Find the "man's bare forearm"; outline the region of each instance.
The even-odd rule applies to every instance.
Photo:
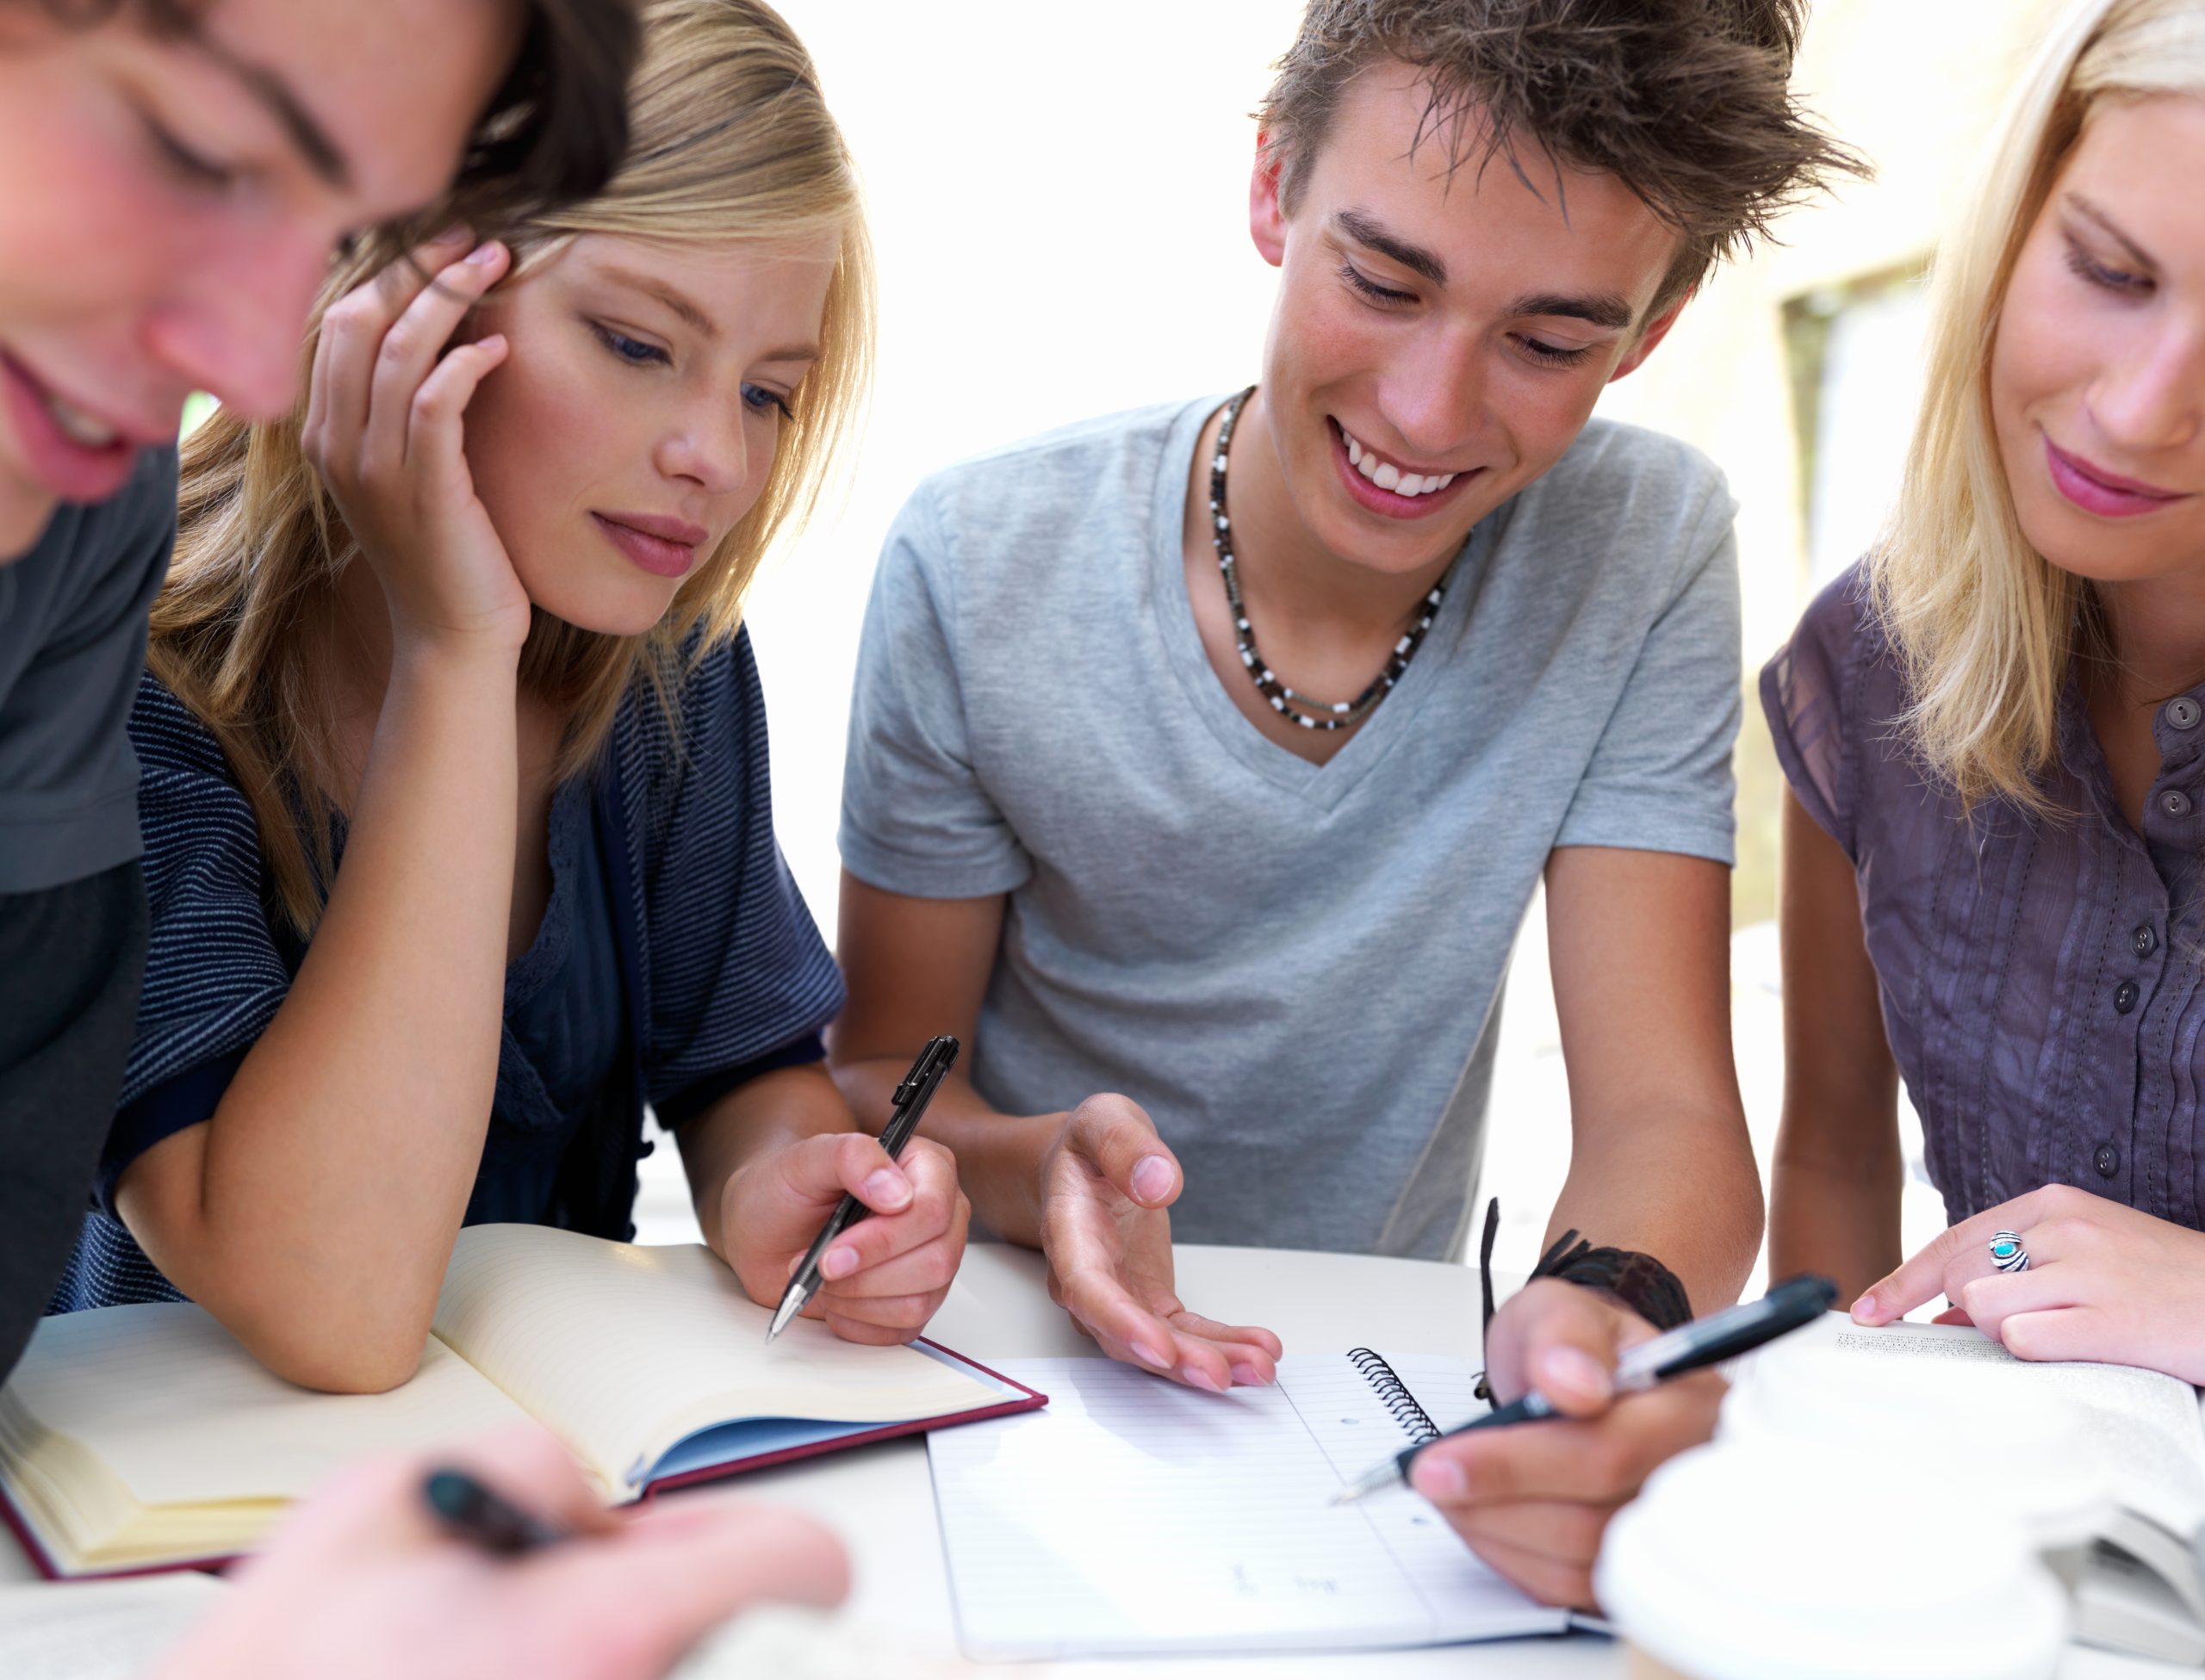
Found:
[[[1637,1108],[1626,1123],[1599,1127],[1589,1142],[1581,1134],[1566,1182],[1548,1224],[1549,1242],[1572,1226],[1592,1243],[1649,1253],[1674,1272],[1685,1286],[1696,1314],[1736,1301],[1758,1253],[1765,1219],[1761,1188],[1742,1113],[1674,1105]]]

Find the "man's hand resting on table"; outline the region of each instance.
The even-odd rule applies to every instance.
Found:
[[[1221,1392],[1233,1384],[1260,1385],[1273,1382],[1282,1343],[1265,1329],[1221,1324],[1186,1310],[1176,1293],[1168,1209],[1183,1187],[1180,1167],[1140,1106],[1116,1094],[1097,1094],[1072,1109],[1040,1161],[1039,1186],[1040,1244],[1047,1261],[1048,1292],[1109,1356],[1196,1387]]]
[[[366,1462],[339,1475],[282,1525],[266,1552],[239,1571],[237,1585],[154,1671],[155,1680],[472,1680],[509,1674],[537,1680],[656,1680],[705,1634],[748,1605],[769,1601],[831,1605],[848,1591],[848,1564],[839,1541],[811,1518],[715,1497],[686,1497],[630,1514],[608,1511],[553,1436],[529,1427],[437,1454],[434,1462],[469,1470],[515,1505],[572,1532],[574,1539],[516,1558],[500,1558],[448,1535],[427,1515],[420,1492],[428,1460],[397,1458]]]
[[[1487,1369],[1497,1402],[1506,1404],[1535,1386],[1567,1417],[1480,1432],[1437,1443],[1415,1459],[1412,1481],[1484,1562],[1544,1603],[1592,1607],[1592,1571],[1608,1521],[1662,1461],[1711,1437],[1725,1385],[1709,1371],[1610,1402],[1612,1370],[1621,1350],[1658,1334],[1654,1327],[1600,1293],[1554,1278],[1531,1281],[1496,1312],[1486,1342]]]

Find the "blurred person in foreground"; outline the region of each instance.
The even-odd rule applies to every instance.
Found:
[[[537,1680],[655,1680],[713,1627],[749,1605],[772,1601],[832,1605],[848,1591],[848,1567],[839,1542],[820,1524],[795,1513],[743,1507],[718,1494],[693,1494],[628,1513],[606,1510],[554,1436],[526,1427],[442,1452],[434,1465],[465,1470],[507,1501],[572,1537],[514,1558],[500,1557],[451,1536],[428,1516],[421,1488],[431,1463],[406,1456],[364,1462],[339,1475],[283,1525],[268,1551],[238,1568],[235,1590],[208,1611],[154,1671],[154,1680],[231,1680],[231,1677],[314,1677],[316,1680],[473,1680],[506,1674]]]
[[[1490,1381],[1503,1399],[1536,1383],[1574,1417],[1427,1452],[1415,1482],[1489,1564],[1545,1600],[1583,1603],[1605,1521],[1656,1463],[1710,1432],[1721,1385],[1710,1376],[1607,1409],[1619,1348],[1737,1293],[1757,1252],[1762,1207],[1730,1050],[1728,955],[1733,739],[1742,703],[1732,499],[1711,464],[1670,438],[1589,418],[1600,391],[1652,356],[1712,266],[1854,159],[1802,115],[1788,87],[1805,12],[1799,0],[1314,0],[1263,103],[1249,200],[1251,237],[1282,280],[1255,387],[1086,423],[936,474],[907,505],[882,557],[859,660],[845,791],[840,952],[852,994],[829,1046],[860,1113],[877,1107],[917,1045],[946,1021],[973,1050],[930,1112],[984,1223],[1047,1254],[1052,1291],[1109,1355],[1205,1390],[1271,1379],[1277,1338],[1189,1311],[1172,1286],[1171,1238],[1452,1259],[1464,1254],[1508,954],[1543,878],[1574,1128],[1569,1176],[1548,1223],[1586,1239],[1499,1311],[1486,1344]]]
[[[2205,1379],[2205,0],[2090,0],[2066,13],[1991,141],[1983,182],[1936,259],[1928,383],[1897,511],[1872,553],[1822,593],[1762,677],[1762,698],[1787,778],[1782,902],[1787,1085],[1773,1180],[1773,1268],[1826,1270],[1858,1294],[1854,1318],[1882,1325],[1936,1298],[2023,1358],[2127,1363]],[[1916,1107],[1951,1228],[1901,1264],[1899,1081]]]
[[[287,412],[300,376],[299,333],[336,245],[382,223],[559,199],[595,189],[624,145],[625,74],[634,55],[635,21],[624,0],[395,0],[367,8],[319,0],[0,0],[0,1378],[10,1368],[54,1286],[81,1223],[131,1039],[147,935],[135,760],[124,726],[144,662],[146,608],[167,571],[177,511],[176,436],[186,397],[203,389],[244,415]]]
[[[15,1362],[77,1235],[130,1040],[147,931],[133,758],[123,728],[142,666],[146,605],[165,574],[176,515],[175,436],[185,395],[203,388],[250,417],[287,412],[299,374],[299,334],[333,247],[363,229],[434,208],[442,219],[546,207],[599,188],[621,156],[636,24],[625,0],[390,0],[360,7],[319,0],[0,0],[0,1377]],[[419,1466],[362,1469],[303,1510],[284,1540],[176,1655],[172,1673],[232,1676],[502,1672],[512,1653],[550,1652],[531,1671],[610,1680],[660,1673],[697,1634],[755,1596],[836,1597],[846,1575],[833,1540],[803,1521],[699,1502],[630,1522],[594,1510],[564,1453],[540,1435],[457,1452],[511,1497],[587,1531],[587,1538],[503,1578],[419,1519]]]

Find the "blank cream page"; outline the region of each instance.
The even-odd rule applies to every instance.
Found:
[[[37,1427],[83,1442],[146,1506],[301,1497],[339,1466],[368,1453],[412,1448],[525,1421],[512,1401],[432,1338],[417,1376],[396,1390],[380,1395],[331,1395],[300,1389],[268,1373],[201,1307],[156,1303],[51,1317],[41,1320],[7,1388],[13,1404]]]
[[[435,1321],[436,1333],[592,1462],[610,1489],[631,1488],[670,1447],[698,1429],[742,1418],[787,1417],[871,1423],[946,1415],[999,1402],[1001,1392],[912,1348],[845,1343],[819,1322],[799,1318],[768,1348],[764,1339],[772,1312],[749,1300],[730,1271],[702,1245],[640,1247],[534,1225],[485,1225],[461,1231]]]

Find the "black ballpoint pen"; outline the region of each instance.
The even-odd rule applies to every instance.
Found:
[[[1721,1310],[1625,1349],[1618,1361],[1612,1389],[1618,1397],[1710,1367],[1752,1350],[1817,1318],[1836,1299],[1836,1286],[1827,1279],[1810,1274],[1794,1278],[1773,1288],[1761,1299]],[[1333,1505],[1350,1503],[1382,1488],[1407,1481],[1413,1460],[1432,1441],[1474,1431],[1535,1421],[1557,1415],[1557,1407],[1536,1389],[1492,1413],[1413,1446],[1383,1461],[1334,1497]]]
[[[894,1093],[892,1115],[879,1137],[881,1146],[891,1160],[898,1158],[918,1124],[938,1085],[957,1057],[960,1045],[953,1036],[941,1035],[929,1039]],[[767,1338],[769,1344],[800,1313],[822,1285],[819,1262],[829,1245],[851,1224],[868,1215],[869,1210],[854,1194],[845,1193],[792,1274],[772,1321]]]

